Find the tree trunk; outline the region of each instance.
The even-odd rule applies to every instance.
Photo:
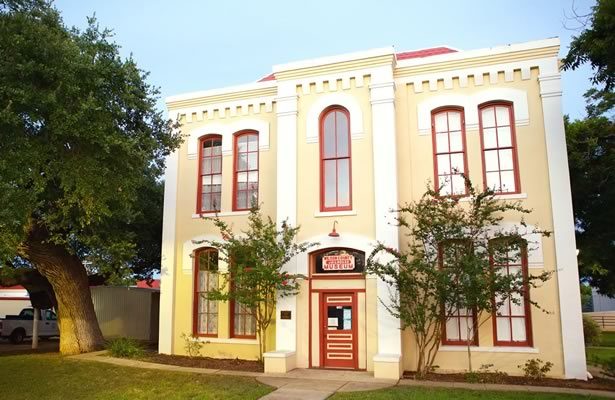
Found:
[[[47,242],[49,236],[46,229],[37,225],[33,225],[25,242],[22,246],[22,251],[24,255],[51,284],[55,292],[58,305],[57,309],[60,334],[60,352],[64,355],[75,354],[100,350],[104,344],[104,340],[96,318],[90,292],[86,271],[78,257],[70,253],[62,246]]]

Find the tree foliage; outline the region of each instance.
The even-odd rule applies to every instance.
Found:
[[[221,261],[227,262],[228,270],[222,273],[224,283],[221,288],[212,290],[208,294],[208,299],[220,301],[235,301],[252,310],[256,321],[256,328],[258,333],[260,356],[266,351],[266,332],[274,317],[277,299],[298,294],[299,288],[298,279],[303,276],[284,271],[285,265],[294,257],[306,251],[316,244],[310,243],[297,243],[296,238],[300,228],[288,225],[286,221],[282,222],[279,228],[270,217],[263,217],[259,208],[255,206],[250,211],[247,230],[238,233],[234,232],[233,227],[216,216],[213,221],[224,241],[207,241],[203,242],[219,250]]]
[[[82,31],[65,26],[58,12],[50,3],[40,0],[0,0],[0,145],[0,265],[7,267],[17,256],[27,260],[49,279],[59,300],[59,313],[62,336],[61,349],[72,340],[77,347],[89,342],[82,334],[95,332],[91,302],[79,292],[87,290],[87,279],[82,261],[103,275],[120,277],[131,271],[130,266],[140,267],[149,255],[135,244],[148,211],[141,208],[150,201],[143,194],[159,195],[156,185],[163,169],[165,156],[178,146],[181,139],[156,108],[158,90],[147,83],[147,73],[139,69],[133,59],[121,59],[118,45],[113,42],[111,31],[100,28],[94,19],[89,19],[87,28]],[[79,319],[84,331],[72,337],[65,329]],[[74,304],[62,304],[79,298]],[[80,300],[91,304],[77,304]]]
[[[397,225],[404,230],[409,240],[403,249],[393,249],[382,244],[378,245],[370,255],[367,263],[368,271],[375,274],[397,290],[392,291],[391,302],[382,301],[390,312],[401,320],[403,328],[409,328],[413,333],[417,342],[418,361],[417,372],[420,376],[430,371],[441,342],[442,326],[455,311],[463,309],[474,310],[480,325],[497,312],[507,300],[520,305],[522,297],[535,306],[541,308],[526,295],[526,287],[535,287],[549,278],[549,273],[525,276],[521,272],[517,274],[502,274],[492,268],[490,260],[495,259],[496,265],[501,265],[518,258],[519,252],[524,251],[529,244],[526,235],[537,233],[545,235],[549,233],[527,228],[523,217],[531,212],[519,203],[497,199],[491,190],[479,191],[466,179],[469,190],[467,201],[461,202],[459,198],[444,197],[429,187],[420,200],[405,205],[398,210]],[[470,347],[472,331],[478,328],[468,323],[467,336],[469,370],[472,371]],[[518,224],[512,227],[501,225],[506,213],[508,223],[513,215]]]

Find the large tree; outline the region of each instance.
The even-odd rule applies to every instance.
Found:
[[[569,50],[562,64],[563,70],[574,70],[584,64],[589,64],[593,69],[591,83],[595,86],[588,90],[585,96],[587,100],[587,116],[584,120],[565,121],[574,211],[577,231],[576,235],[579,252],[580,273],[583,279],[587,280],[605,294],[615,295],[615,231],[612,222],[615,218],[615,152],[615,129],[612,111],[615,106],[615,2],[608,0],[599,0],[588,15],[580,16],[574,12],[575,18],[582,24],[579,34],[573,37]]]
[[[122,59],[109,31],[100,29],[92,18],[84,31],[66,27],[56,9],[44,0],[0,0],[0,174],[0,255],[5,266],[16,258],[25,259],[50,281],[56,295],[61,336],[60,349],[63,354],[91,351],[102,346],[102,336],[93,310],[84,260],[99,273],[120,276],[128,271],[126,265],[138,265],[135,229],[144,216],[139,207],[143,193],[161,175],[165,156],[179,145],[180,138],[156,109],[157,90],[146,82],[147,74],[140,70],[132,59]]]

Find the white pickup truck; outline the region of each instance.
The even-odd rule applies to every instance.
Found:
[[[27,337],[32,337],[34,313],[34,308],[25,308],[17,315],[7,315],[4,319],[0,319],[0,338],[8,338],[14,344],[19,344]],[[56,314],[51,310],[39,310],[38,333],[39,337],[44,338],[48,338],[54,336],[59,336]]]

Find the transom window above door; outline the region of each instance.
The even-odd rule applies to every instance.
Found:
[[[321,191],[320,195],[321,211],[339,211],[352,209],[351,152],[349,113],[344,107],[334,106],[325,110],[321,116],[320,127],[320,153]]]

